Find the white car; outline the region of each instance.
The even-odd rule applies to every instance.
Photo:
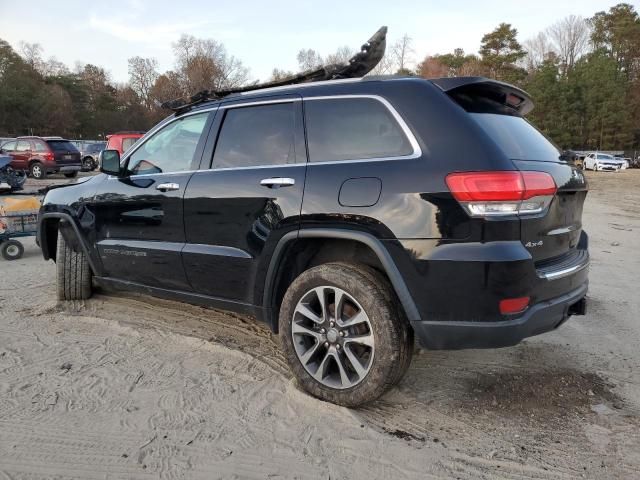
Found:
[[[618,159],[611,155],[602,153],[592,152],[587,155],[584,160],[584,168],[596,171],[601,171],[605,170],[612,171],[617,171],[626,168],[625,161],[621,159]]]

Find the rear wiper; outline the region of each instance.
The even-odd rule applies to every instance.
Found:
[[[225,90],[204,90],[195,94],[187,101],[179,99],[163,102],[162,108],[173,110],[178,115],[187,111],[196,105],[211,100],[221,99],[229,95],[275,87],[338,79],[359,78],[370,72],[380,61],[384,55],[386,47],[387,26],[382,26],[375,33],[346,64],[333,64],[320,67],[293,75],[284,79]]]

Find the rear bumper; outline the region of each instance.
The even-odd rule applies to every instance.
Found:
[[[556,328],[566,321],[573,314],[584,315],[586,307],[586,295],[589,283],[585,282],[578,288],[558,297],[535,304],[529,307],[523,315],[515,319],[493,322],[464,322],[416,321],[411,323],[422,346],[432,349],[498,348],[515,345],[525,338],[547,332]]]
[[[76,171],[80,171],[82,167],[79,163],[78,165],[66,165],[62,166],[50,167],[49,170],[54,171],[56,171],[62,173],[67,173]]]

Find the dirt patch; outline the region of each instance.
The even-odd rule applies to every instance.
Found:
[[[555,371],[513,373],[507,372],[492,374],[479,373],[473,381],[468,381],[466,387],[469,394],[469,400],[465,400],[462,404],[475,411],[495,411],[512,414],[529,416],[533,413],[543,412],[547,415],[563,416],[569,413],[588,413],[594,404],[607,403],[618,406],[622,405],[621,399],[610,390],[613,386],[596,374],[566,369]]]

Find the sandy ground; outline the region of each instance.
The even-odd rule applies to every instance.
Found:
[[[451,352],[417,351],[407,376],[398,387],[365,409],[351,410],[314,400],[297,389],[279,352],[276,340],[264,326],[239,316],[146,297],[97,295],[87,303],[55,304],[55,264],[43,262],[33,241],[27,241],[24,259],[10,263],[0,259],[0,479],[67,478],[89,479],[146,478],[321,478],[325,479],[424,478],[640,478],[640,304],[638,288],[640,281],[640,169],[622,173],[588,173],[591,189],[583,221],[591,237],[592,264],[589,315],[572,319],[558,330],[506,349]]]

